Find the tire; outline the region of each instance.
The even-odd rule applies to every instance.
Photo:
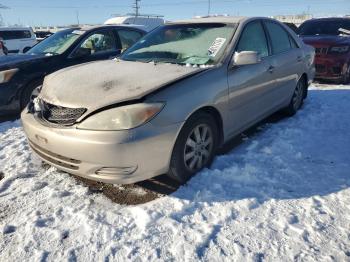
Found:
[[[23,90],[21,94],[20,101],[20,109],[21,111],[26,107],[29,102],[31,98],[32,93],[34,89],[42,84],[42,80],[38,80],[33,82],[32,82],[26,86]]]
[[[204,168],[210,166],[214,158],[218,144],[218,128],[213,116],[207,113],[199,112],[190,117],[180,132],[174,147],[170,163],[170,166],[168,174],[169,177],[183,184],[187,182],[191,177]]]
[[[350,83],[350,65],[349,63],[347,71],[344,76],[343,79],[340,84],[344,84],[345,85],[349,83]]]
[[[305,91],[307,87],[303,78],[301,78],[298,82],[296,87],[293,93],[290,103],[284,110],[284,111],[288,116],[292,116],[296,114],[296,113],[301,107],[303,103],[305,96]]]

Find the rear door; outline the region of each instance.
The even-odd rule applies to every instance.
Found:
[[[271,62],[273,69],[272,74],[276,81],[276,86],[269,102],[276,107],[289,102],[299,77],[303,69],[304,58],[301,50],[290,34],[277,22],[269,20],[264,20],[264,24],[269,38],[272,53]]]
[[[37,41],[36,40],[35,36],[32,32],[32,31],[28,29],[29,30],[21,30],[15,31],[19,41],[19,52],[23,52],[28,50],[30,48],[35,45]]]
[[[255,21],[248,23],[243,30],[235,50],[235,52],[250,51],[256,51],[261,57],[261,62],[257,64],[240,66],[231,66],[228,71],[229,97],[230,115],[231,115],[229,124],[231,133],[236,133],[254,123],[272,107],[268,103],[269,100],[268,95],[274,87],[275,82],[273,76],[270,71],[271,65],[270,53],[267,39],[262,22],[259,20],[255,20]]]

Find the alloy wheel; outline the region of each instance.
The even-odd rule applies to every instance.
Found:
[[[205,124],[200,124],[195,127],[190,133],[186,141],[184,152],[184,161],[186,168],[192,172],[200,169],[207,165],[208,162],[212,153],[214,141],[213,138],[213,133],[209,125]]]
[[[297,110],[300,108],[303,100],[304,91],[303,84],[301,81],[299,81],[293,95],[293,99],[292,101],[294,109]]]

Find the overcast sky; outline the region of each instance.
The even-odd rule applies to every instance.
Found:
[[[79,17],[80,23],[102,23],[113,14],[123,14],[133,12],[132,8],[133,0],[0,0],[0,4],[4,5],[10,8],[0,10],[2,16],[5,24],[42,25],[65,25],[77,22],[77,17]],[[223,14],[253,16],[268,16],[280,14],[297,14],[305,12],[309,12],[314,15],[318,16],[350,14],[350,0],[211,0],[211,14]],[[206,15],[208,12],[208,0],[175,0],[171,1],[151,0],[141,0],[141,13],[150,14],[159,14],[164,15],[167,20],[173,20],[192,17],[198,15]]]

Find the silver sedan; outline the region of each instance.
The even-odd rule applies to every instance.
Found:
[[[167,24],[151,32],[129,49],[118,59],[89,63],[64,69],[46,77],[39,94],[22,113],[22,122],[31,147],[41,159],[61,170],[98,181],[125,184],[147,179],[164,173],[181,182],[185,182],[198,171],[210,165],[218,148],[231,138],[278,110],[283,110],[289,115],[295,114],[302,105],[314,76],[314,49],[304,44],[289,28],[274,20],[266,18],[208,17]]]

